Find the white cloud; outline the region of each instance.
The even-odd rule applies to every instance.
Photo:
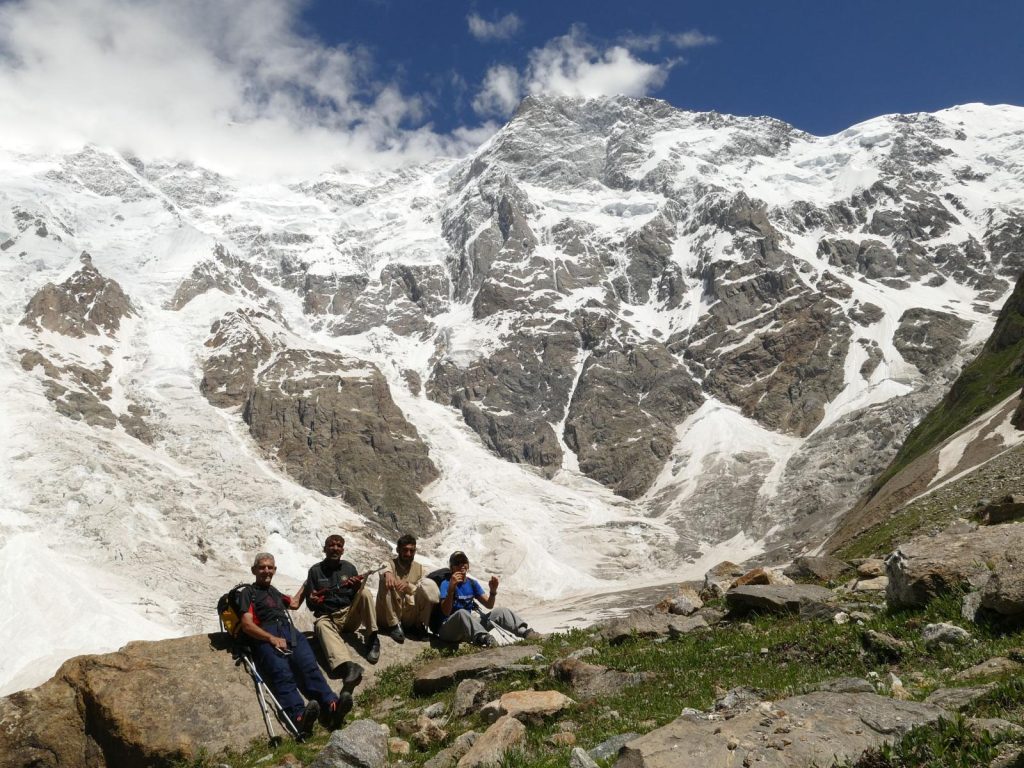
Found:
[[[522,75],[510,67],[502,65],[490,68],[473,106],[481,114],[509,114],[524,94],[548,94],[589,98],[611,95],[643,96],[660,87],[677,61],[668,61],[658,64],[648,62],[634,56],[625,46],[617,45],[601,50],[586,41],[582,28],[574,26],[568,34],[551,40],[543,47],[530,52],[527,65]]]
[[[480,41],[510,38],[518,32],[522,25],[521,19],[514,13],[510,13],[493,22],[487,21],[477,14],[472,12],[467,18],[468,27],[472,36]]]
[[[490,69],[486,74],[483,85],[473,101],[473,107],[477,114],[484,115],[507,115],[513,111],[522,97],[522,83],[518,72],[511,66],[498,65]]]
[[[302,0],[24,0],[0,4],[0,99],[4,106],[5,145],[17,149],[73,149],[90,142],[133,152],[144,158],[180,158],[223,171],[308,174],[339,163],[354,166],[393,164],[463,149],[459,135],[439,136],[427,128],[405,128],[423,117],[421,100],[403,94],[395,85],[373,82],[370,56],[354,46],[327,46],[302,36],[295,28]]]
[[[621,38],[622,45],[633,51],[654,51],[666,46],[682,50],[718,44],[718,38],[703,33],[696,29],[692,29],[683,32],[675,33],[666,33],[658,32],[646,35],[629,34]]]
[[[696,29],[692,29],[684,32],[667,35],[668,41],[677,48],[682,49],[701,47],[716,44],[719,40],[714,36],[705,34]]]

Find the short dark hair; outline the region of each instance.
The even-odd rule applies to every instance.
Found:
[[[335,541],[339,541],[343,546],[345,542],[344,536],[337,534],[332,534],[326,537],[324,544],[324,547],[326,547],[331,543]]]
[[[452,568],[459,565],[468,564],[469,560],[468,556],[462,551],[457,551],[452,553],[449,559],[449,567]]]
[[[407,533],[398,538],[396,544],[396,548],[401,548],[404,546],[411,545],[415,546],[417,544],[417,540],[415,536]]]

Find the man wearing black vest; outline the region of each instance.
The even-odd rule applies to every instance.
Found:
[[[258,553],[251,569],[256,581],[240,591],[238,597],[238,608],[241,614],[241,631],[245,634],[255,666],[279,703],[298,730],[300,738],[308,737],[318,720],[328,728],[338,728],[353,705],[351,693],[344,690],[340,697],[333,692],[324,678],[311,648],[303,634],[295,630],[287,613],[291,599],[270,585],[276,570],[274,557],[268,553]],[[304,704],[300,689],[309,701]]]
[[[369,590],[364,588],[365,577],[361,576],[353,564],[343,559],[345,541],[343,535],[333,534],[326,538],[323,549],[326,558],[310,568],[305,582],[291,600],[297,608],[304,598],[316,618],[314,625],[314,633],[324,651],[328,669],[345,679],[348,686],[352,680],[361,680],[363,668],[351,659],[349,647],[341,637],[342,632],[354,632],[361,627],[365,629],[367,646],[366,659],[374,665],[379,660],[380,650],[374,603]]]

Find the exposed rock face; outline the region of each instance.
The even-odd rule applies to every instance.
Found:
[[[429,663],[416,671],[412,691],[418,695],[426,695],[449,688],[464,679],[476,676],[488,670],[499,669],[527,658],[536,652],[536,647],[522,644],[514,644],[466,656],[439,659]]]
[[[214,248],[210,258],[196,264],[190,276],[180,283],[173,296],[167,304],[169,309],[180,310],[197,297],[211,290],[218,290],[229,295],[237,295],[252,299],[262,299],[268,297],[268,290],[260,282],[248,263],[231,255],[224,246],[218,244]]]
[[[36,349],[19,349],[22,370],[36,373],[41,379],[47,397],[61,415],[90,425],[113,429],[120,425],[126,433],[146,443],[153,442],[154,433],[147,420],[149,409],[129,396],[117,414],[111,406],[114,393],[112,385],[114,350],[119,345],[118,335],[124,321],[139,314],[117,281],[103,277],[93,264],[90,254],[83,252],[80,257],[82,267],[60,284],[47,283],[29,301],[20,324],[32,329]],[[43,331],[53,332],[75,340],[58,348],[49,341]]]
[[[709,768],[729,768],[742,764],[780,768],[809,767],[856,760],[864,751],[896,740],[917,725],[932,723],[948,713],[938,707],[912,702],[902,702],[869,693],[835,693],[817,692],[783,700],[747,711],[725,720],[678,719],[626,744],[614,765],[618,768],[673,768],[693,762]]]
[[[910,309],[901,316],[899,326],[894,337],[894,344],[906,360],[914,364],[923,374],[928,375],[945,366],[948,359],[948,349],[956,346],[965,339],[972,324],[946,312],[937,312],[924,309]]]
[[[333,353],[286,347],[267,317],[235,312],[214,325],[209,343],[215,350],[207,359],[201,388],[211,402],[219,406],[243,405],[242,415],[253,437],[297,482],[331,496],[340,496],[357,510],[393,530],[429,530],[434,519],[417,493],[438,475],[417,432],[394,403],[387,384],[377,367]]]
[[[93,265],[89,254],[83,252],[81,256],[82,267],[59,285],[48,283],[33,296],[26,308],[22,324],[38,329],[46,329],[62,335],[81,338],[86,335],[114,335],[119,330],[122,319],[136,314],[131,302],[118,283],[103,277]]]
[[[224,642],[225,634],[192,636],[158,643],[132,643],[112,655],[78,657],[65,663],[57,675],[43,686],[0,699],[0,718],[10,726],[0,730],[0,767],[15,768],[31,765],[48,768],[139,768],[195,758],[201,749],[213,755],[227,749],[241,750],[266,733],[250,677],[234,661]]]
[[[1024,602],[1021,598],[1021,566],[1019,559],[1024,543],[1024,524],[1013,523],[1000,526],[986,527],[971,531],[947,531],[935,536],[917,538],[902,546],[887,559],[889,582],[886,596],[889,603],[898,606],[921,606],[939,595],[963,591],[981,591],[981,607],[1005,616],[1024,616]]]

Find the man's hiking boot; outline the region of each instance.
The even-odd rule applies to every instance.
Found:
[[[495,642],[493,637],[489,633],[483,632],[478,632],[472,639],[473,644],[479,647],[485,648],[494,646]]]
[[[319,719],[321,726],[329,730],[337,730],[342,726],[344,719],[353,707],[353,699],[352,694],[343,690],[340,692],[337,700],[332,702],[327,708],[321,711]]]
[[[382,628],[382,632],[392,639],[396,643],[400,644],[404,643],[405,635],[400,624],[389,627]]]
[[[336,676],[340,677],[342,681],[342,692],[350,694],[362,681],[363,677],[363,668],[360,664],[350,661],[346,661],[339,665],[334,671]]]
[[[542,638],[542,634],[531,628],[527,628],[521,636],[523,639],[529,641],[538,640]]]
[[[380,642],[378,634],[375,632],[370,635],[367,641],[368,645],[366,656],[367,661],[372,664],[376,664],[379,660],[380,656]]]
[[[320,711],[319,704],[314,700],[307,701],[307,703],[301,715],[297,717],[294,724],[298,732],[296,739],[299,741],[305,741],[312,734],[317,722]]]
[[[412,625],[404,630],[404,635],[413,640],[424,640],[428,639],[429,631],[427,627],[421,624],[417,625]]]

